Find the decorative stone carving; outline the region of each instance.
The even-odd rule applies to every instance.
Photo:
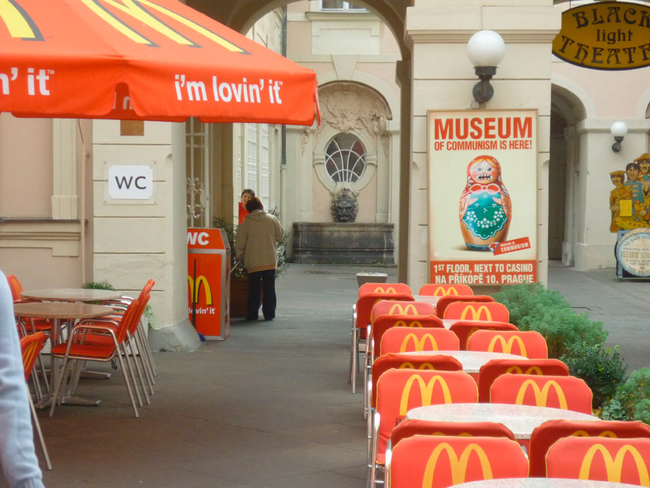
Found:
[[[304,126],[300,133],[301,149],[301,154],[304,155],[305,150],[310,138],[311,132],[311,127],[307,126]]]
[[[331,206],[332,215],[334,222],[355,222],[358,209],[358,203],[355,192],[352,189],[344,187],[342,188],[333,195]]]

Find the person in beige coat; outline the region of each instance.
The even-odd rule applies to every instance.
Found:
[[[247,202],[248,215],[239,227],[237,233],[235,247],[236,258],[242,261],[249,275],[249,286],[247,308],[247,320],[257,320],[261,300],[264,319],[268,321],[275,319],[276,300],[275,285],[275,272],[277,265],[277,258],[276,254],[277,244],[283,239],[284,229],[276,217],[264,211],[262,202],[256,196]],[[259,299],[262,290],[262,300]]]

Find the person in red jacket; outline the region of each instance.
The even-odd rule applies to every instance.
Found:
[[[241,201],[239,202],[238,225],[241,225],[244,220],[249,213],[246,206],[249,201],[256,196],[254,190],[250,189],[244,189],[241,194]]]
[[[253,197],[247,204],[248,215],[237,230],[235,249],[236,258],[243,261],[249,275],[249,284],[247,316],[247,320],[257,320],[260,303],[262,301],[262,309],[265,320],[269,321],[275,318],[276,301],[275,284],[275,272],[277,265],[277,245],[284,238],[284,229],[276,217],[264,211],[262,203],[258,197]],[[262,291],[262,300],[260,298],[260,291]]]

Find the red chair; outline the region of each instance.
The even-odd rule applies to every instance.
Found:
[[[556,408],[575,411],[592,415],[592,391],[582,379],[571,376],[557,376],[514,374],[506,374],[500,376],[494,381],[490,391],[490,403],[497,403],[527,405]]]
[[[375,304],[371,311],[371,324],[379,317],[383,315],[421,316],[436,315],[436,308],[431,304],[427,302],[416,301],[382,300]]]
[[[389,486],[393,488],[445,488],[466,482],[506,478],[526,478],[528,470],[528,461],[518,443],[503,437],[418,436],[403,439],[393,450],[388,468]]]
[[[390,353],[412,352],[429,350],[433,351],[442,350],[448,350],[455,351],[459,350],[459,341],[457,336],[449,330],[442,328],[415,328],[395,327],[386,331],[381,339],[380,350],[380,356]]]
[[[391,448],[394,449],[401,440],[418,435],[459,436],[470,437],[504,437],[516,442],[514,434],[504,424],[493,422],[463,422],[431,421],[415,419],[406,419],[393,429],[391,435]]]
[[[364,357],[364,393],[367,389],[368,377],[370,373],[370,369],[378,356],[382,337],[388,329],[396,327],[419,328],[444,328],[442,321],[434,315],[423,316],[413,315],[379,315],[372,323],[369,334],[368,341],[371,347],[367,347]],[[366,419],[368,410],[367,394],[364,394],[364,419]]]
[[[371,488],[375,487],[377,469],[381,469],[385,463],[386,447],[393,428],[403,420],[409,410],[418,407],[436,404],[453,403],[477,403],[477,389],[475,381],[467,374],[461,371],[431,371],[407,369],[390,369],[380,376],[377,385],[376,410],[369,417],[368,425],[369,431],[369,468],[368,479]]]
[[[529,455],[530,470],[529,477],[546,477],[546,455],[551,446],[557,441],[563,438],[572,436],[595,437],[601,438],[606,437],[623,439],[624,438],[650,438],[650,427],[639,421],[586,421],[548,420],[533,430],[530,440]]]
[[[440,298],[436,306],[436,309],[438,317],[443,318],[447,307],[452,303],[459,302],[476,302],[487,303],[496,301],[491,296],[483,295],[459,295],[455,296],[451,295],[447,295]]]
[[[36,362],[47,338],[43,331],[23,337],[20,341],[22,355],[22,359],[25,372],[25,381],[28,382]],[[47,470],[53,470],[38,418],[31,395],[27,386],[27,395],[29,400],[32,417],[47,465]]]
[[[523,359],[495,359],[489,361],[481,367],[478,378],[479,402],[485,403],[490,402],[490,389],[494,381],[503,374],[530,374],[560,376],[570,376],[568,367],[562,361],[555,359]]]
[[[23,287],[15,275],[7,275],[7,279],[12,295],[14,303],[19,303],[30,302],[34,300],[26,300],[22,298]],[[29,330],[27,332],[32,334],[43,331],[44,332],[51,333],[52,325],[48,320],[42,319],[26,319],[21,323],[27,322]]]
[[[650,486],[650,438],[627,438],[583,437],[567,437],[559,440],[550,448],[546,457],[547,473],[547,478],[557,478],[580,479],[630,484],[644,486]]]
[[[472,334],[467,343],[467,350],[477,351],[500,352],[519,355],[532,359],[548,359],[548,351],[546,341],[540,333],[535,331],[487,331],[478,331]]]
[[[467,350],[467,342],[470,336],[475,332],[479,330],[499,330],[516,331],[519,329],[514,325],[506,322],[484,321],[468,321],[463,320],[453,323],[449,329],[458,336],[460,344],[460,350]]]
[[[452,296],[463,295],[465,296],[474,295],[472,288],[467,285],[433,284],[424,284],[419,291],[419,295],[436,296]]]
[[[129,375],[135,384],[135,376],[128,352],[125,347],[129,329],[139,322],[144,309],[140,300],[136,299],[130,305],[119,322],[113,323],[114,327],[110,327],[104,323],[83,320],[73,328],[68,339],[67,343],[58,344],[52,347],[51,354],[56,357],[64,359],[58,383],[55,387],[50,413],[50,418],[53,414],[55,407],[59,400],[59,396],[64,390],[62,386],[64,380],[67,376],[67,367],[73,361],[94,361],[107,362],[116,357],[121,368],[134,413],[135,417],[139,416]],[[99,334],[110,337],[110,343],[106,344],[100,339]],[[95,334],[95,337],[90,338],[86,336]],[[137,394],[139,395],[136,385],[134,385]],[[96,341],[95,345],[90,341]],[[73,377],[72,382],[76,381]]]
[[[481,320],[509,323],[509,312],[506,306],[497,302],[455,302],[448,305],[444,313],[444,319]]]
[[[398,294],[405,293],[412,294],[411,289],[409,286],[403,283],[365,283],[359,287],[359,297],[366,294],[371,293],[381,293]]]
[[[376,402],[377,382],[381,375],[390,369],[407,369],[424,370],[447,371],[462,371],[462,365],[457,359],[450,356],[439,354],[423,354],[391,353],[379,357],[372,365],[372,369],[367,382],[366,389],[366,401],[363,406],[372,408],[376,408]]]
[[[374,291],[366,293],[360,296],[353,310],[352,325],[351,331],[352,341],[350,355],[350,380],[353,394],[356,390],[356,374],[358,367],[360,354],[366,352],[366,345],[367,329],[371,322],[371,311],[373,307],[378,301],[383,300],[413,301],[414,299],[411,294],[410,289],[407,285],[398,283],[384,284],[372,283],[374,289],[379,291]]]

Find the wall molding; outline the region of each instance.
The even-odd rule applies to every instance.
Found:
[[[31,219],[0,219],[0,248],[21,248],[25,249],[42,248],[51,249],[53,257],[79,257],[80,251],[81,221],[77,220]]]

